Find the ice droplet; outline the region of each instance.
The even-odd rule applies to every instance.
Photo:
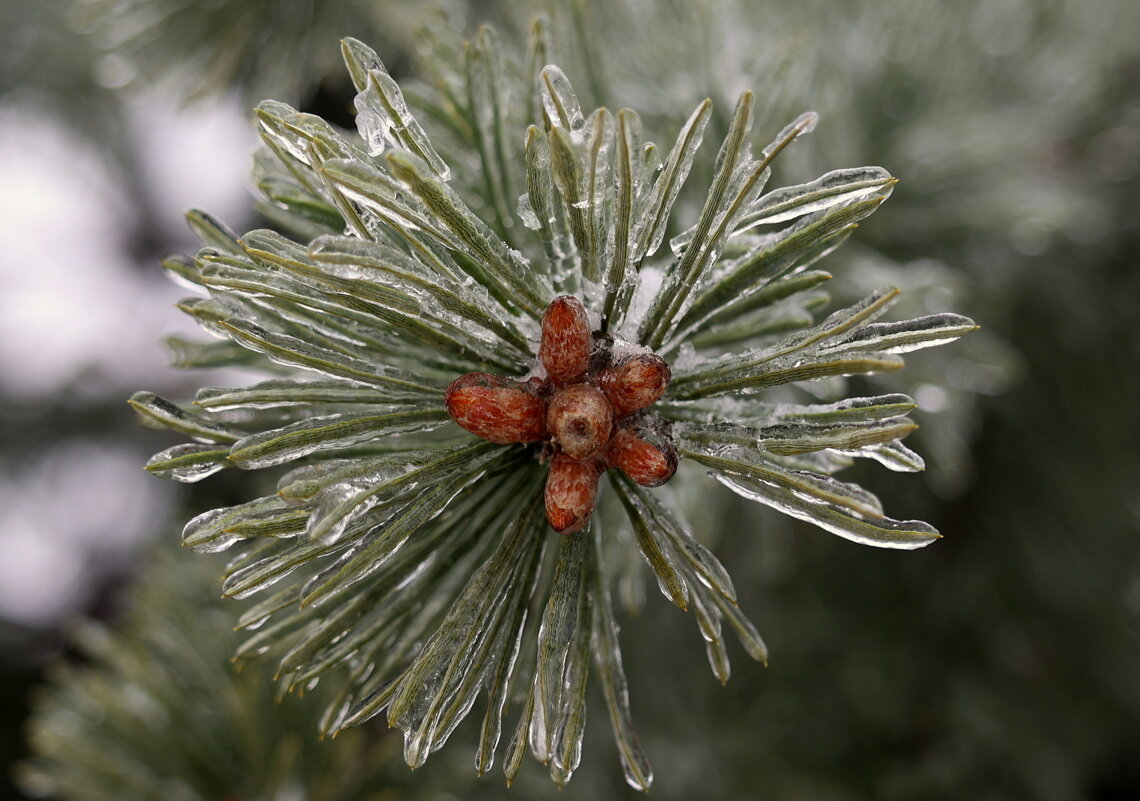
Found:
[[[356,102],[357,114],[356,118],[358,129],[366,145],[369,155],[375,157],[382,154],[391,140],[391,128],[386,118],[367,107],[358,97]]]
[[[529,194],[525,193],[518,198],[517,209],[517,214],[524,226],[530,230],[537,231],[540,229],[540,222],[531,204]]]

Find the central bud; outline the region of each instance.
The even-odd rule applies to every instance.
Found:
[[[612,428],[613,410],[604,392],[589,384],[574,384],[557,391],[547,403],[546,426],[553,443],[559,446],[565,454],[576,460],[585,460],[597,455],[609,441]]]
[[[543,316],[537,359],[545,373],[525,380],[472,372],[451,382],[444,399],[449,415],[466,430],[495,443],[546,442],[537,452],[540,459],[551,459],[545,491],[546,517],[554,530],[568,535],[586,526],[594,507],[600,475],[610,468],[619,469],[642,486],[653,487],[667,482],[677,470],[677,454],[668,430],[659,419],[642,411],[660,399],[670,380],[670,368],[657,354],[593,336],[586,311],[579,299],[564,295],[553,300]]]

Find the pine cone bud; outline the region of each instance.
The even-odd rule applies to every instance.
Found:
[[[549,379],[555,386],[581,381],[585,376],[590,366],[591,350],[591,337],[588,318],[584,307],[578,299],[572,296],[561,296],[554,300],[543,315],[540,346],[538,356],[546,371]]]
[[[554,530],[563,534],[570,534],[578,531],[584,527],[593,511],[596,498],[599,477],[605,468],[602,464],[594,460],[584,462],[573,459],[563,453],[555,456],[550,465],[545,491],[545,504],[548,521]]]
[[[546,426],[552,439],[571,458],[581,460],[591,458],[605,446],[611,434],[613,422],[613,413],[609,402],[600,390],[589,384],[573,384],[558,391],[551,397],[547,406]]]
[[[675,474],[678,462],[675,448],[667,436],[646,430],[638,431],[628,428],[619,428],[612,437],[604,453],[604,460],[607,466],[619,468],[641,486],[652,487],[663,485]]]
[[[533,442],[546,437],[544,401],[524,385],[516,381],[487,373],[476,372],[465,374],[451,383],[445,394],[446,407],[450,416],[465,430],[491,442],[500,444]]]
[[[648,407],[661,397],[668,385],[671,375],[670,369],[665,361],[655,354],[642,352],[599,372],[596,379],[612,406],[616,417],[620,419],[638,410]]]

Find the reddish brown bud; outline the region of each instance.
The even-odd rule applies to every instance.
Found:
[[[591,340],[588,318],[584,307],[578,299],[572,296],[560,296],[550,304],[543,316],[539,351],[538,356],[551,382],[558,385],[580,381],[584,378],[590,366]]]
[[[545,438],[545,403],[522,383],[491,374],[478,372],[464,375],[452,382],[444,395],[448,413],[462,428],[489,441],[502,444],[536,441]]]
[[[552,439],[570,458],[582,460],[590,458],[603,448],[609,439],[612,428],[613,412],[604,394],[591,384],[573,384],[558,391],[551,397],[547,406],[546,426]]]
[[[606,468],[594,459],[586,462],[575,460],[563,453],[555,456],[551,463],[545,490],[545,503],[547,518],[552,528],[559,533],[566,534],[577,532],[586,525],[594,508],[599,476]]]
[[[671,377],[670,369],[664,360],[652,353],[640,353],[599,372],[596,379],[612,406],[616,417],[621,418],[655,403],[664,392]]]
[[[607,466],[619,468],[640,485],[648,487],[660,486],[670,480],[677,470],[677,455],[674,447],[667,437],[623,428],[615,432],[604,453],[604,459]]]

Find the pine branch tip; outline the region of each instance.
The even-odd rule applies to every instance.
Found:
[[[811,133],[819,122],[819,116],[817,112],[812,111],[808,111],[801,114],[796,121],[796,136]]]
[[[705,333],[713,343],[736,334],[730,324],[751,322],[742,316],[796,295],[797,299],[774,310],[789,317],[791,325],[811,326],[822,301],[814,274],[777,273],[784,261],[800,272],[828,253],[888,196],[898,180],[879,167],[858,168],[764,196],[771,161],[797,137],[813,131],[820,117],[813,110],[799,114],[761,154],[753,145],[757,96],[751,89],[740,92],[721,144],[713,183],[694,233],[668,240],[666,252],[651,261],[677,222],[672,210],[692,206],[685,183],[712,117],[713,98],[701,99],[682,128],[675,145],[650,156],[650,143],[642,141],[642,123],[635,109],[619,108],[615,114],[603,105],[585,116],[569,78],[558,64],[548,36],[550,24],[542,15],[531,18],[525,84],[506,87],[515,70],[501,70],[498,33],[489,25],[479,25],[470,40],[443,45],[430,58],[452,72],[453,85],[442,81],[425,91],[403,92],[368,46],[353,37],[340,38],[341,53],[360,96],[360,112],[378,117],[361,141],[334,129],[326,138],[320,117],[292,117],[288,105],[270,100],[256,106],[255,118],[262,136],[262,155],[284,163],[259,176],[265,197],[279,205],[285,219],[305,216],[293,241],[249,232],[239,238],[203,211],[188,211],[187,220],[203,244],[195,259],[171,264],[170,274],[209,288],[209,299],[186,300],[178,305],[211,333],[230,335],[226,349],[190,350],[187,364],[226,359],[239,363],[236,347],[276,369],[286,367],[311,378],[311,371],[379,387],[375,403],[414,398],[416,416],[431,405],[427,395],[459,365],[490,365],[507,364],[506,379],[524,384],[530,376],[508,371],[533,354],[537,328],[527,317],[540,322],[549,291],[579,293],[593,320],[600,317],[606,333],[669,356],[697,331],[695,359],[705,359]],[[305,465],[281,488],[249,506],[222,510],[232,517],[208,518],[181,547],[214,549],[242,539],[243,555],[230,563],[225,600],[263,591],[291,569],[313,570],[317,586],[304,595],[296,588],[255,609],[296,616],[294,622],[276,617],[257,638],[248,637],[230,661],[238,667],[271,648],[290,648],[272,673],[280,694],[307,694],[301,675],[318,676],[325,667],[369,663],[381,676],[366,681],[354,672],[342,700],[359,698],[361,687],[377,688],[350,710],[351,699],[327,710],[319,727],[319,739],[335,740],[341,732],[396,708],[395,720],[385,714],[388,727],[400,729],[415,741],[404,756],[410,770],[417,770],[442,742],[413,739],[426,736],[424,708],[455,725],[465,713],[440,706],[462,696],[482,675],[468,674],[464,658],[483,666],[503,642],[527,643],[516,636],[537,600],[551,602],[541,563],[549,563],[548,543],[563,542],[538,515],[538,524],[512,528],[512,551],[479,551],[485,539],[468,541],[462,526],[472,519],[482,531],[521,514],[518,498],[495,501],[525,484],[520,480],[497,495],[483,488],[519,466],[522,460],[481,461],[473,466],[425,468],[417,482],[422,491],[398,494],[408,487],[389,475],[441,444],[417,430],[399,443],[364,440],[360,432],[375,419],[347,405],[372,402],[372,396],[330,382],[290,398],[285,410],[274,407],[279,387],[244,395],[208,396],[178,405],[146,393],[137,393],[128,402],[151,428],[174,428],[210,445],[190,447],[143,469],[152,474],[171,472],[181,481],[195,471],[232,465],[244,469],[285,463],[284,456],[314,446],[297,457]],[[918,548],[943,536],[923,523],[901,524],[876,511],[877,501],[831,477],[851,455],[871,455],[904,470],[922,462],[905,448],[877,451],[920,427],[898,413],[905,405],[882,398],[857,398],[848,406],[821,403],[806,414],[825,417],[825,423],[803,424],[804,434],[780,434],[790,463],[809,465],[794,474],[776,450],[732,441],[733,453],[716,456],[725,465],[711,472],[740,494],[770,505],[858,542],[897,548]],[[709,426],[733,427],[738,434],[766,426],[775,432],[783,422],[774,402],[747,406],[749,395],[771,386],[850,374],[886,372],[902,367],[902,360],[880,342],[886,342],[904,353],[907,346],[934,339],[921,324],[893,329],[887,323],[866,328],[900,292],[896,287],[888,287],[864,300],[863,317],[851,317],[860,309],[840,310],[820,326],[815,361],[778,361],[760,373],[759,361],[745,362],[754,341],[727,339],[743,345],[739,363],[677,366],[677,374],[658,408],[637,407],[638,415],[681,428],[689,411],[681,407],[704,400],[739,394],[739,406],[726,404],[716,408],[729,419],[717,420],[709,405]],[[657,513],[648,500],[641,514],[678,519],[652,564],[666,590],[665,595],[683,612],[696,611],[707,629],[707,614],[729,619],[750,657],[768,668],[768,650],[741,610],[726,568],[688,532],[683,508]],[[563,630],[586,624],[588,630],[558,647],[581,647],[588,663],[577,678],[586,687],[590,649],[600,666],[628,784],[648,795],[653,776],[631,727],[626,684],[608,587],[621,585],[602,570],[598,544],[591,557],[599,566],[585,568],[597,606],[591,614],[563,621]],[[423,628],[402,639],[405,614],[378,610],[376,618],[402,635],[396,641],[408,666],[402,672],[374,656],[379,645],[354,632],[352,614],[371,615],[370,603],[400,592],[411,601],[436,600],[436,585],[453,597],[440,597],[439,619],[411,620]],[[427,112],[449,124],[460,137],[474,138],[488,188],[484,194],[451,175],[411,112]],[[365,255],[354,261],[367,245],[399,252],[398,259],[411,265],[416,292],[392,289],[392,299],[378,291],[358,298],[352,280],[371,287]],[[518,585],[518,620],[475,614],[480,588]],[[402,547],[397,558],[374,563],[397,572],[384,575],[373,598],[351,588],[369,558],[381,553],[386,557]],[[521,174],[504,141],[517,149],[517,116],[507,100],[522,96],[537,123],[525,127],[525,171]],[[533,692],[516,734],[513,769],[505,764],[506,786],[511,789],[525,751],[534,702]],[[324,560],[340,558],[341,549],[329,546],[338,538],[328,530],[340,524],[336,532],[361,541],[341,544],[363,549],[347,567],[315,572]],[[726,687],[732,671],[720,632],[709,646],[714,678]],[[282,420],[304,419],[311,413],[339,417],[318,435],[308,428],[281,434]],[[748,264],[754,255],[774,289],[722,269],[736,258]],[[714,462],[700,440],[669,442],[681,456],[706,466]],[[560,792],[572,777],[555,753],[540,758]],[[943,315],[928,325],[945,340],[974,331]],[[434,562],[444,541],[470,549],[470,562],[447,563]],[[374,307],[398,320],[410,319],[419,307],[424,320],[412,320],[404,326],[376,327],[366,312]],[[460,287],[453,293],[445,288],[420,303],[420,286],[435,275]],[[630,295],[644,261],[647,292],[636,296],[640,318],[629,312]],[[496,313],[473,313],[485,299],[508,311],[497,327],[484,321]],[[549,439],[547,452],[527,469],[545,469],[564,444]],[[533,225],[545,239],[529,248],[514,237]],[[232,427],[217,420],[236,419],[211,410],[241,408],[249,414]],[[506,683],[501,683],[498,714],[511,704],[509,665]],[[428,378],[411,381],[403,364],[424,365]],[[476,776],[489,774],[496,755],[492,752],[486,765],[476,756]],[[293,259],[312,269],[301,279],[289,274]],[[478,336],[464,337],[467,321],[483,326]],[[640,425],[631,415],[615,415],[613,424]],[[319,249],[317,235],[332,232],[327,251]],[[771,253],[758,247],[759,234],[772,239]],[[651,298],[650,270],[663,288]],[[367,242],[356,251],[346,243],[353,235]],[[747,298],[753,305],[720,302],[729,296]],[[582,182],[600,186],[596,196],[582,191]],[[754,474],[770,478],[763,486],[747,483]],[[544,273],[536,253],[544,253],[552,264]],[[607,273],[608,243],[613,243],[616,254]],[[673,255],[685,270],[668,274]],[[471,642],[486,650],[473,656],[465,650]],[[382,522],[365,536],[361,523]],[[535,391],[545,416],[547,395]],[[819,471],[803,453],[819,456]],[[791,335],[789,353],[802,346]],[[719,604],[719,610],[705,610],[706,600]],[[517,275],[533,265],[537,276]],[[445,295],[439,312],[428,308]],[[457,572],[474,566],[474,578]],[[602,86],[587,69],[591,87]],[[564,388],[544,383],[544,393]],[[430,692],[436,695],[429,705],[420,703]],[[520,179],[526,177],[526,190],[520,198]],[[417,348],[416,336],[432,346]],[[238,449],[228,444],[241,440],[248,443]],[[430,96],[441,85],[443,98]],[[342,500],[341,485],[352,490]],[[736,455],[751,446],[747,459]],[[774,314],[776,325],[790,323]],[[335,515],[325,510],[335,500]],[[638,511],[628,504],[631,521]],[[471,609],[454,612],[461,602]],[[310,467],[322,467],[328,461],[328,473]],[[489,566],[500,572],[490,579]],[[618,495],[627,491],[614,482]],[[512,203],[519,197],[518,216]],[[727,413],[739,409],[738,419]]]

